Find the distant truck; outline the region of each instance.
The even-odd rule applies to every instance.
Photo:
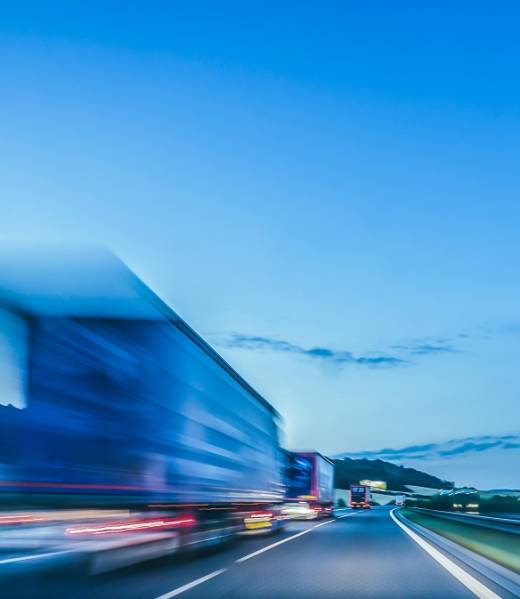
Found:
[[[170,534],[182,545],[198,547],[245,530],[272,530],[282,522],[280,508],[284,498],[278,413],[197,334],[121,263],[113,258],[83,262],[69,253],[57,263],[40,256],[33,262],[0,261],[0,344],[5,372],[13,372],[8,401],[0,402],[0,507],[33,510],[64,508],[114,510],[131,515],[111,529],[101,522],[99,532],[159,530],[162,536]],[[69,537],[82,539],[96,534],[96,524],[68,529]]]
[[[404,495],[397,495],[395,498],[395,505],[398,507],[403,507],[405,506],[406,496]]]
[[[350,485],[350,493],[349,504],[352,509],[370,509],[371,505],[371,488],[367,485]]]
[[[331,516],[333,505],[333,488],[334,466],[332,461],[319,453],[314,451],[286,451],[286,477],[286,505],[284,509],[288,517],[298,518],[302,513],[304,518]]]

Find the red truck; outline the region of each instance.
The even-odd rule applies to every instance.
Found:
[[[356,485],[350,485],[350,499],[349,503],[351,508],[356,509],[370,509],[371,493],[370,487],[366,485]]]

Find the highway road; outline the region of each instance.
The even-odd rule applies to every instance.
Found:
[[[187,599],[236,598],[272,599],[313,598],[464,599],[478,596],[478,592],[469,589],[462,569],[455,576],[449,571],[451,559],[443,566],[394,521],[388,509],[382,508],[364,512],[346,512],[338,519],[290,523],[285,531],[276,535],[246,538],[227,547],[190,558],[174,557],[92,578],[57,575],[55,579],[32,577],[10,588],[9,597],[63,597],[74,599],[123,597],[127,599],[170,599],[177,596]],[[482,587],[477,589],[484,598],[509,597],[503,594],[497,595]]]

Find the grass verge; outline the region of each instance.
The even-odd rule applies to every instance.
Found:
[[[515,572],[520,574],[520,535],[516,535],[505,532],[483,528],[473,524],[465,523],[403,509],[401,512],[403,516],[412,521],[475,552]]]

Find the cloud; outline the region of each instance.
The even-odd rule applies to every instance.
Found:
[[[238,333],[233,333],[220,343],[228,347],[252,350],[268,350],[295,354],[308,357],[309,358],[339,365],[355,364],[363,366],[375,368],[384,367],[394,367],[404,365],[409,361],[397,356],[380,353],[361,355],[355,355],[349,351],[318,347],[305,348],[284,340],[275,339],[263,336],[255,336]]]
[[[359,355],[347,350],[335,350],[330,348],[318,346],[306,348],[288,341],[264,336],[250,335],[235,332],[223,337],[217,338],[215,342],[221,346],[251,350],[267,350],[294,354],[329,363],[339,365],[355,364],[372,368],[389,368],[412,364],[415,358],[419,356],[460,353],[461,350],[454,346],[450,337],[441,337],[420,338],[401,344],[390,345],[388,350],[379,350]],[[461,333],[458,338],[468,337],[465,333]]]
[[[455,348],[449,345],[442,344],[434,344],[426,343],[424,344],[420,344],[410,349],[411,353],[418,355],[425,355],[439,353],[453,353],[457,351]]]
[[[444,353],[456,353],[460,351],[450,344],[447,339],[438,339],[433,342],[428,342],[426,341],[416,342],[404,345],[391,345],[392,348],[405,352],[411,355],[426,355]]]
[[[489,435],[450,440],[445,442],[409,446],[397,449],[385,448],[380,450],[349,453],[341,454],[341,456],[360,458],[395,460],[404,460],[415,459],[432,460],[469,454],[477,454],[495,449],[511,450],[520,448],[520,435],[511,434],[498,436]]]
[[[444,450],[438,450],[439,455],[444,456],[450,456],[473,452],[480,452],[500,446],[503,447],[503,443],[501,439],[493,441],[477,442],[469,441],[455,447]]]

